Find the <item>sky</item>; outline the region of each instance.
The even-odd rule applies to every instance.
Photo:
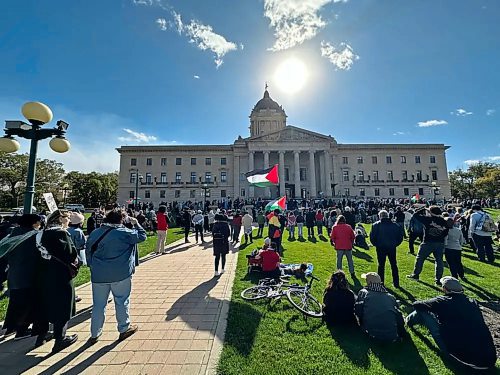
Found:
[[[271,97],[283,106],[288,116],[287,123],[334,137],[340,143],[443,143],[451,147],[447,152],[448,169],[464,168],[477,161],[500,162],[500,1],[489,0],[133,0],[39,1],[3,1],[0,8],[0,119],[23,119],[19,109],[25,101],[40,101],[50,106],[55,120],[62,119],[70,123],[67,136],[73,147],[66,155],[53,153],[45,140],[39,147],[39,156],[63,162],[66,170],[109,172],[119,169],[119,155],[115,149],[121,145],[231,144],[238,136],[249,137],[249,113],[262,94],[267,81]],[[22,151],[28,151],[28,140],[21,140]]]

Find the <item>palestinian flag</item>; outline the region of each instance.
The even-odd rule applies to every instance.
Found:
[[[278,168],[277,164],[272,167],[267,169],[255,170],[246,173],[245,175],[250,185],[260,187],[267,187],[276,185],[279,183]]]
[[[414,195],[413,195],[411,199],[412,203],[416,203],[419,202],[420,198],[419,194],[418,193]]]
[[[280,209],[278,210],[284,211],[286,207],[286,196],[284,196],[276,200],[269,202],[265,207],[265,211],[272,211],[276,209]]]

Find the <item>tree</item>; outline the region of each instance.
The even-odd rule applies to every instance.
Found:
[[[0,158],[0,187],[5,192],[2,196],[7,198],[8,201],[2,201],[1,205],[7,207],[15,207],[21,204],[20,201],[25,189],[29,158],[29,154],[13,154],[1,153]],[[40,202],[43,193],[52,192],[56,198],[60,185],[64,175],[63,163],[59,163],[54,160],[46,159],[37,159],[34,202]]]
[[[489,198],[500,197],[500,165],[492,163],[478,163],[470,165],[467,170],[458,169],[458,170],[449,172],[452,196],[466,199],[481,198]]]
[[[74,171],[76,172],[69,172],[66,176],[66,180],[69,186],[70,193],[68,198],[68,202],[82,204],[86,207],[98,207],[103,205],[112,204],[116,202],[118,187],[118,173],[116,172],[103,174],[95,172],[87,173],[82,173]]]

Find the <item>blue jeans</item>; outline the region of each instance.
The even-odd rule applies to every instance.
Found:
[[[445,354],[447,354],[447,350],[440,333],[440,329],[439,324],[435,315],[429,312],[425,311],[419,311],[415,310],[406,317],[406,322],[409,327],[416,325],[422,325],[426,327],[429,331],[439,349]]]
[[[297,223],[298,235],[299,238],[303,238],[303,225],[305,224],[301,223]]]
[[[419,248],[415,263],[413,274],[417,276],[421,273],[425,261],[431,253],[434,255],[435,261],[435,277],[436,281],[440,280],[443,274],[444,267],[443,263],[444,243],[440,242],[427,242],[421,244]]]
[[[337,254],[337,269],[341,270],[342,268],[342,261],[344,256],[346,256],[348,264],[348,268],[350,273],[354,273],[354,267],[352,255],[352,250],[335,250]]]
[[[130,320],[129,309],[131,289],[131,276],[121,281],[109,283],[92,283],[93,305],[91,319],[91,336],[95,338],[101,335],[103,326],[105,319],[105,314],[109,293],[111,292],[114,298],[117,324],[117,328],[120,333],[124,332],[130,327]]]
[[[289,225],[288,228],[289,232],[289,236],[292,238],[294,238],[295,230],[295,225]]]

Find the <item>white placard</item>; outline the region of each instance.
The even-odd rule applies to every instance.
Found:
[[[51,213],[57,210],[58,210],[58,208],[52,193],[43,193],[43,196],[48,207]]]

